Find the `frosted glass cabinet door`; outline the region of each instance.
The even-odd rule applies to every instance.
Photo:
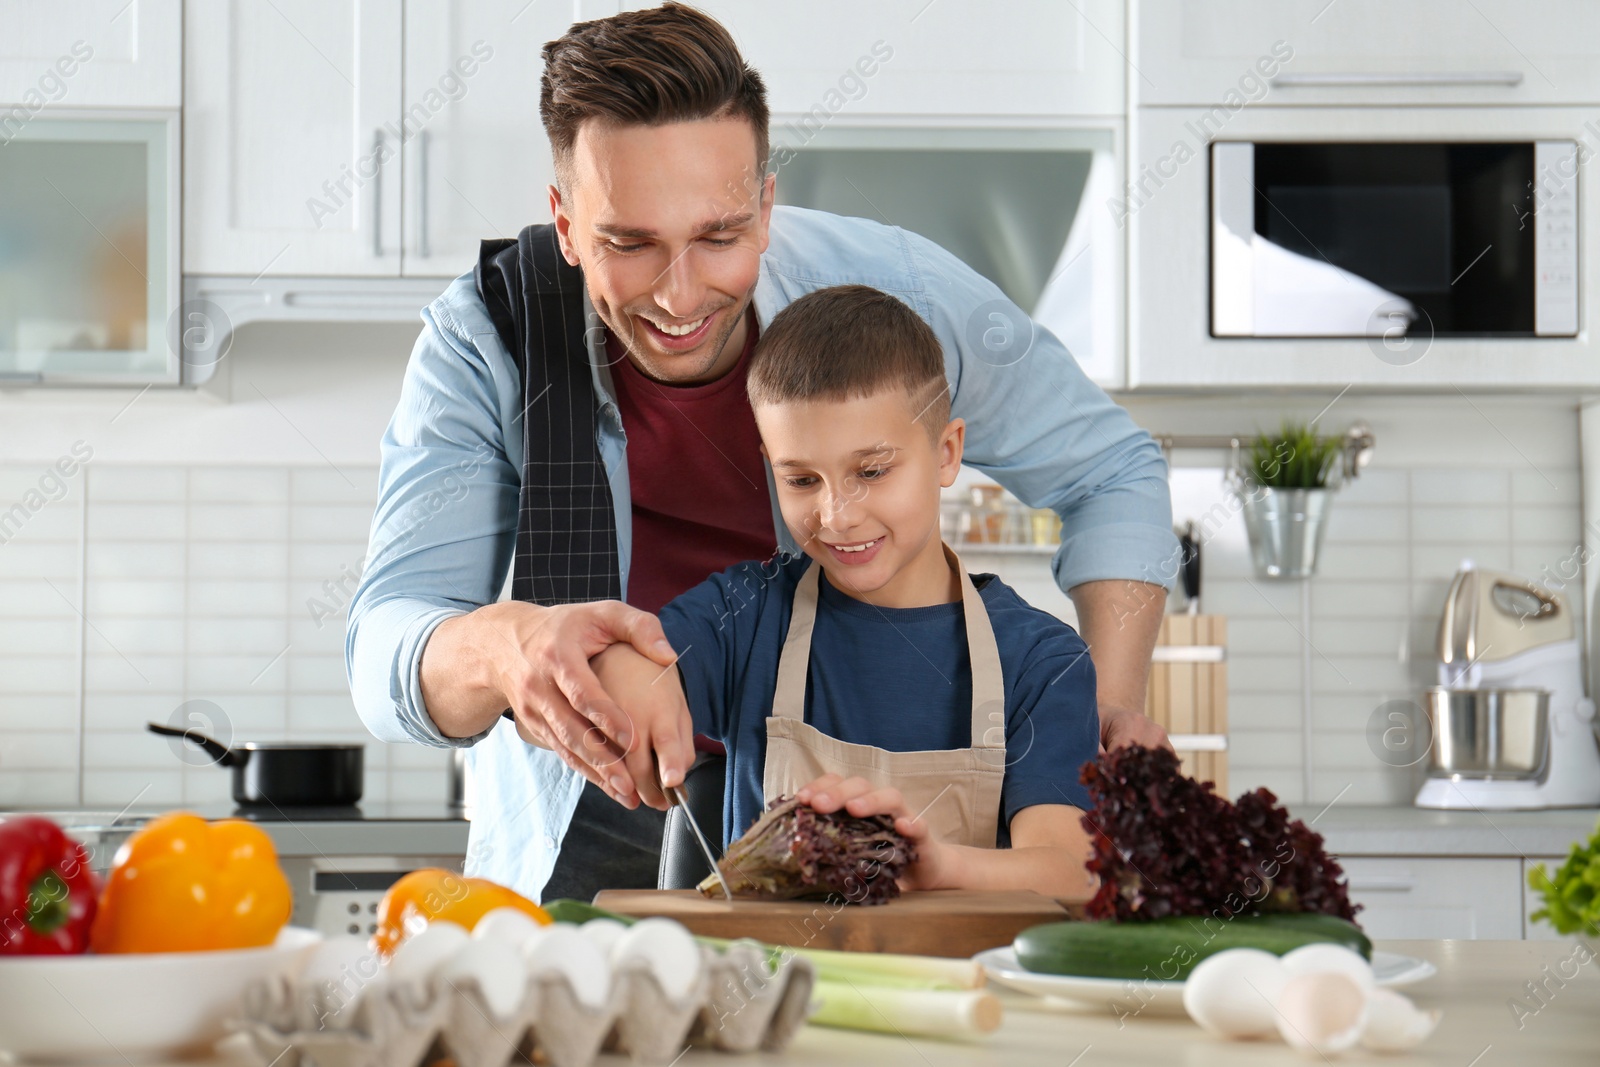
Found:
[[[0,384],[176,383],[181,367],[165,334],[179,295],[177,207],[178,121],[176,112],[135,117],[84,119],[36,118],[0,147]]]

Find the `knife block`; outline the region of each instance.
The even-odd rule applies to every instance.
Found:
[[[1219,794],[1228,796],[1226,617],[1214,615],[1171,614],[1164,616],[1153,657],[1145,713],[1168,731],[1185,773],[1201,781],[1213,781]]]

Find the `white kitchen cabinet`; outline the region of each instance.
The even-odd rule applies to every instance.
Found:
[[[575,10],[569,0],[405,0],[404,129],[404,274],[453,277],[473,268],[482,238],[514,237],[525,225],[550,221],[547,186],[555,180],[548,143],[538,111],[543,44],[567,31]]]
[[[0,0],[0,109],[0,144],[13,133],[19,121],[56,108],[132,107],[137,108],[176,108],[182,103],[182,0]]]
[[[1351,900],[1364,906],[1356,919],[1371,939],[1519,939],[1523,937],[1522,861],[1515,858],[1464,858],[1341,856],[1339,861],[1346,872]]]
[[[190,274],[395,276],[399,273],[401,242],[400,133],[402,0],[191,0],[186,6],[185,85],[185,272]]]
[[[1229,92],[1276,105],[1365,104],[1383,106],[1411,104],[1575,104],[1600,102],[1600,66],[1593,62],[1594,42],[1600,38],[1600,6],[1586,0],[1542,0],[1534,5],[1516,0],[1307,0],[1142,0],[1137,18],[1138,72],[1130,81],[1138,105],[1219,104]],[[1292,58],[1272,67],[1285,49]]]
[[[1124,5],[1118,0],[993,0],[984,4],[969,0],[817,0],[804,4],[757,3],[750,0],[705,0],[697,5],[723,22],[734,35],[747,61],[764,76],[774,119],[774,142],[781,142],[781,123],[807,115],[813,123],[848,122],[852,116],[885,115],[1041,116],[1046,115],[1119,115],[1123,112],[1126,41]],[[626,3],[627,8],[654,6],[648,3]]]

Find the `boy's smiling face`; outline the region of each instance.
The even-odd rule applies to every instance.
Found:
[[[934,439],[913,408],[909,392],[890,386],[865,397],[756,404],[754,410],[766,455],[773,466],[780,508],[792,536],[804,551],[823,567],[831,584],[856,598],[886,607],[909,607],[950,602],[953,574],[943,555],[939,530],[940,489],[953,483],[961,464],[964,422],[953,418]]]

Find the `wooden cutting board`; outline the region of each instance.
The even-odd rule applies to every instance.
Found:
[[[1019,931],[1041,923],[1067,920],[1068,911],[1052,899],[1031,892],[925,891],[904,893],[888,904],[869,906],[833,904],[822,901],[765,901],[708,899],[695,890],[603,890],[594,899],[595,906],[633,917],[668,917],[679,921],[697,935],[726,938],[751,937],[770,944],[851,951],[900,953],[965,958],[983,950],[1010,944]]]

